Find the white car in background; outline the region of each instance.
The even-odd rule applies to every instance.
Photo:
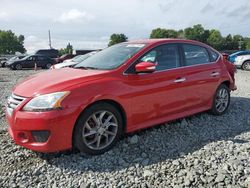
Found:
[[[79,55],[71,59],[66,60],[61,63],[56,64],[51,67],[51,69],[58,69],[66,67],[71,67],[83,61],[89,57],[95,54],[96,53],[98,52],[96,51],[94,51],[83,55]]]
[[[250,55],[242,55],[240,56],[239,56],[236,58],[234,63],[236,67],[241,68],[244,70],[250,71]]]

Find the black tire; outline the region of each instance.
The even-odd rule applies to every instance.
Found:
[[[250,71],[250,61],[247,61],[243,63],[242,68],[243,70]]]
[[[50,68],[52,65],[53,64],[49,63],[45,65],[45,69],[50,69]]]
[[[212,107],[210,111],[213,115],[218,115],[216,116],[222,115],[226,112],[230,104],[230,90],[225,84],[221,84],[217,89],[214,96],[213,103]],[[220,99],[220,92],[225,92],[225,93],[228,97],[224,99]],[[220,106],[217,105],[221,102],[218,100],[222,100],[227,101],[227,103],[223,105],[223,101]],[[221,108],[218,107],[222,106],[221,107]]]
[[[16,64],[15,67],[16,70],[22,70],[22,65],[20,64]]]
[[[113,105],[106,103],[96,103],[88,108],[81,114],[76,123],[73,134],[73,143],[75,148],[84,153],[90,155],[98,155],[103,153],[111,149],[119,139],[121,137],[123,130],[123,124],[122,117],[119,111]],[[116,131],[115,135],[111,136],[112,137],[109,144],[103,148],[98,149],[94,149],[87,145],[86,143],[87,138],[91,137],[92,136],[92,139],[95,140],[101,137],[103,142],[105,138],[106,137],[108,141],[108,137],[100,134],[106,134],[105,132],[103,133],[97,133],[93,134],[89,137],[83,136],[84,130],[86,130],[86,124],[87,120],[89,126],[91,122],[89,122],[93,116],[92,115],[96,113],[103,112],[103,111],[107,111],[108,115],[112,115],[114,116],[118,126],[114,128],[113,127],[109,125],[110,128],[115,129],[116,129]],[[97,132],[101,128],[98,128],[94,130]],[[91,124],[90,128],[95,127],[95,122],[93,127]],[[106,129],[110,132],[112,132],[107,129]],[[94,142],[93,145],[95,145]]]

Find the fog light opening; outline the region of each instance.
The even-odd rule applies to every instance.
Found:
[[[23,132],[19,132],[17,135],[19,141],[23,143],[27,143],[29,141],[29,137],[27,133]]]

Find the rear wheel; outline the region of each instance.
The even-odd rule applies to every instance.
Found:
[[[229,106],[230,102],[230,90],[225,84],[221,84],[216,91],[215,96],[214,94],[213,105],[211,111],[212,114],[216,115],[220,115],[224,114],[227,110]]]
[[[243,70],[250,71],[250,61],[247,61],[243,63],[242,68]]]
[[[15,69],[17,70],[21,70],[22,69],[22,65],[21,64],[17,64],[16,66],[15,64]]]
[[[45,68],[48,69],[50,69],[52,65],[53,64],[47,63],[49,64],[46,64]]]
[[[121,115],[117,109],[113,106],[107,103],[97,103],[87,109],[82,113],[77,122],[74,131],[73,139],[75,147],[82,152],[87,154],[94,155],[101,154],[107,151],[114,146],[114,145],[118,140],[122,134],[122,130],[123,124]]]

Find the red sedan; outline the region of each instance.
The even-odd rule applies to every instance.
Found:
[[[118,140],[122,134],[153,126],[168,121],[184,117],[208,110],[215,115],[222,115],[228,109],[230,101],[230,92],[236,89],[234,78],[235,67],[230,63],[218,52],[205,44],[187,40],[162,39],[158,40],[147,40],[121,43],[108,48],[96,54],[74,67],[48,71],[32,76],[16,86],[8,100],[6,110],[6,117],[9,124],[9,133],[16,143],[31,150],[42,152],[53,152],[70,149],[74,147],[83,152],[90,154],[100,154],[110,149]]]

